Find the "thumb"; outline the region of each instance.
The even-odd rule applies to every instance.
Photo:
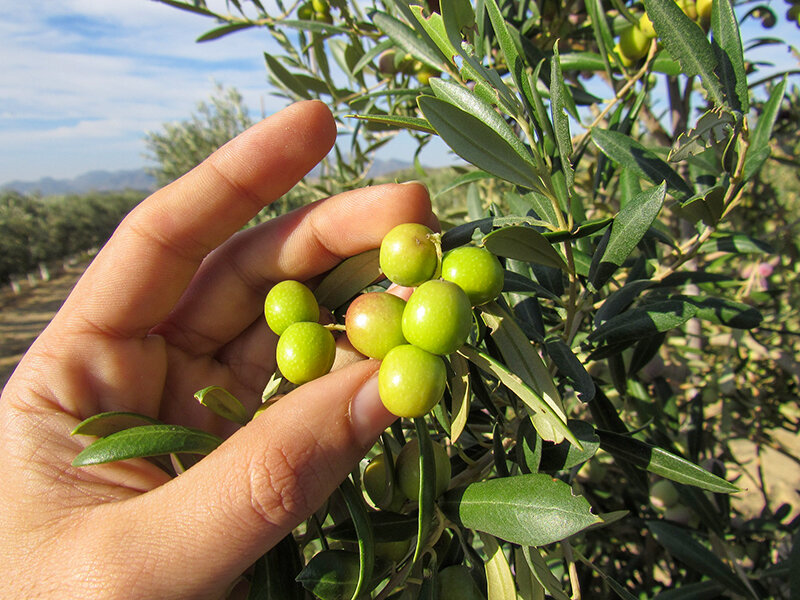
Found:
[[[126,548],[147,548],[148,585],[167,588],[146,590],[145,597],[163,597],[174,594],[194,597],[221,596],[233,580],[319,507],[353,469],[394,417],[383,406],[378,396],[377,361],[362,361],[309,383],[288,394],[188,471],[166,484],[136,498],[103,507],[116,513],[108,519],[104,530],[125,540]]]

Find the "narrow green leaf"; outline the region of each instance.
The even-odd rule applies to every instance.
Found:
[[[304,600],[305,596],[303,588],[295,579],[302,569],[299,550],[293,536],[289,534],[255,563],[247,600]]]
[[[716,226],[724,211],[724,199],[726,191],[726,187],[720,185],[710,188],[680,204],[680,210],[681,216],[694,223],[701,221],[710,227]]]
[[[717,106],[724,104],[724,94],[719,78],[716,73],[718,65],[710,43],[701,27],[687,16],[683,12],[674,0],[644,0],[645,9],[652,22],[656,32],[671,56],[680,63],[685,75],[698,77],[708,94],[709,99]]]
[[[727,98],[732,108],[746,114],[749,110],[749,98],[740,29],[730,0],[716,0],[712,3],[711,28],[713,37],[712,42],[712,47],[718,62],[721,82]]]
[[[346,478],[339,486],[356,532],[359,552],[359,568],[357,582],[349,600],[357,600],[372,578],[375,558],[375,546],[372,528],[367,513],[367,509],[362,496],[357,490],[350,479]]]
[[[446,69],[447,61],[439,50],[429,37],[427,39],[417,34],[414,29],[389,14],[375,11],[372,15],[373,23],[391,39],[403,51],[411,55],[416,59],[435,69],[440,70]]]
[[[639,243],[650,228],[658,215],[663,205],[666,193],[666,185],[662,184],[648,189],[640,193],[624,206],[616,216],[612,225],[607,243],[602,253],[597,252],[590,268],[589,279],[595,289],[600,289],[624,262]]]
[[[274,57],[268,53],[264,53],[264,56],[267,69],[277,83],[286,89],[292,92],[301,98],[308,99],[312,99],[307,88]]]
[[[98,414],[88,418],[81,422],[71,433],[71,435],[86,435],[91,436],[104,437],[123,430],[143,425],[162,424],[159,420],[148,416],[132,412],[116,411],[111,411]]]
[[[435,97],[421,96],[416,100],[425,117],[451,149],[462,158],[480,168],[510,182],[531,189],[541,188],[542,184],[529,162],[522,158],[508,142],[491,128],[480,120],[450,103]]]
[[[346,118],[355,118],[364,121],[389,125],[402,129],[412,130],[435,134],[436,132],[430,125],[427,120],[419,117],[414,117],[387,115],[369,115],[349,114],[343,116]]]
[[[767,102],[750,137],[750,144],[746,154],[743,175],[745,181],[751,180],[770,156],[770,141],[772,137],[772,132],[784,97],[788,76],[784,76],[780,83],[773,89]]]
[[[545,439],[553,439],[555,434],[567,439],[578,447],[582,447],[579,441],[569,429],[566,424],[565,419],[552,408],[548,402],[528,386],[525,382],[503,365],[489,356],[468,345],[464,345],[458,352],[480,369],[496,377],[517,396],[531,411],[533,417],[539,416],[538,420],[534,417],[534,423],[540,435]]]
[[[719,493],[734,493],[740,491],[736,486],[683,458],[660,448],[625,435],[603,430],[596,430],[600,440],[600,447],[616,457],[624,459],[641,468],[676,482],[697,487],[706,490]]]
[[[605,583],[617,594],[617,596],[623,600],[638,600],[638,598],[628,591],[624,586],[608,575],[598,567],[586,558],[579,554],[579,558],[585,565],[589,567],[602,578]]]
[[[452,354],[449,358],[449,362],[453,372],[449,382],[450,391],[452,400],[452,408],[451,412],[452,418],[450,433],[451,442],[454,443],[458,440],[466,425],[470,407],[471,389],[469,373],[469,366],[465,358],[458,354]]]
[[[714,580],[705,580],[699,582],[681,585],[661,592],[654,597],[653,600],[717,600],[726,588]]]
[[[207,32],[196,39],[196,42],[200,43],[217,39],[234,32],[254,27],[256,24],[252,22],[242,22],[240,23],[230,23]]]
[[[740,329],[753,329],[759,326],[763,319],[761,312],[752,306],[747,304],[719,297],[685,296],[680,296],[697,307],[696,317],[714,323]]]
[[[333,550],[325,550],[314,555],[297,577],[297,581],[301,583],[304,588],[322,600],[349,600],[359,584],[360,566],[359,553],[336,549]]]
[[[184,2],[182,2],[175,0],[155,0],[158,2],[183,10],[205,16],[218,17],[217,14],[205,8]]]
[[[428,16],[423,15],[424,7],[417,5],[410,5],[409,8],[420,25],[427,33],[445,57],[451,59],[459,53],[453,46],[447,36],[442,16],[437,12],[433,12]]]
[[[666,182],[670,190],[680,196],[691,196],[693,192],[692,188],[664,161],[653,152],[628,136],[620,132],[595,128],[591,133],[592,139],[597,146],[608,158],[626,168],[633,170],[646,179],[656,184]]]
[[[478,170],[472,170],[456,177],[435,193],[433,198],[434,200],[444,194],[462,185],[476,182],[485,179],[490,179],[494,176],[484,171]]]
[[[543,444],[541,438],[536,432],[530,418],[526,418],[521,420],[518,427],[516,444],[515,448],[517,461],[523,473],[535,473],[539,471]]]
[[[716,108],[707,111],[699,118],[696,124],[689,132],[681,133],[669,153],[668,160],[672,162],[678,162],[701,153],[710,147],[722,145],[724,147],[731,137],[736,120],[732,114],[722,108]]]
[[[653,303],[626,311],[615,316],[606,321],[589,334],[587,341],[602,341],[610,345],[632,342],[646,337],[665,332],[678,327],[696,315],[697,307],[688,302],[679,300],[666,300]]]
[[[598,517],[591,513],[591,507],[585,498],[573,495],[571,487],[563,482],[542,474],[529,474],[477,482],[447,493],[440,501],[440,505],[446,516],[465,527],[486,533],[510,542],[527,546],[541,546],[562,540],[600,521]]]
[[[584,449],[579,449],[566,441],[553,445],[543,445],[539,471],[552,472],[565,470],[581,464],[590,459],[596,452],[600,445],[600,439],[591,425],[583,421],[569,420],[568,425],[570,429],[581,442]]]
[[[435,504],[436,470],[434,453],[428,427],[424,418],[415,418],[414,422],[419,446],[419,470],[420,476],[418,502],[418,518],[417,541],[413,561],[416,562],[421,557],[433,523]]]
[[[566,113],[568,91],[565,86],[561,69],[558,47],[558,40],[553,47],[553,56],[551,60],[551,74],[550,89],[551,111],[555,136],[561,163],[561,168],[565,177],[567,188],[571,190],[574,180],[574,172],[570,160],[573,150],[568,117]]]
[[[376,543],[387,542],[405,541],[416,535],[418,520],[416,515],[395,513],[381,510],[382,511],[368,511],[367,515],[373,531],[373,538]],[[352,519],[340,523],[326,532],[327,536],[335,540],[356,542],[358,538]]]
[[[662,521],[647,521],[647,525],[657,542],[665,548],[676,558],[692,569],[713,578],[728,589],[742,595],[752,597],[750,591],[742,580],[719,559],[717,555],[701,544],[685,530],[681,528]]]
[[[555,336],[551,336],[544,341],[546,352],[561,374],[570,381],[582,402],[589,402],[593,399],[595,392],[595,383],[580,360],[562,338]]]
[[[455,83],[437,78],[432,78],[430,84],[434,93],[437,97],[450,103],[473,116],[493,129],[495,133],[505,140],[508,144],[534,172],[536,167],[528,150],[506,121],[493,107],[471,91]]]
[[[491,232],[483,238],[482,243],[489,250],[496,255],[532,263],[536,263],[558,268],[568,272],[568,268],[563,259],[553,247],[550,241],[541,233],[531,227],[520,225],[512,225]]]
[[[174,425],[145,425],[123,430],[97,440],[78,454],[72,462],[72,466],[82,466],[105,463],[134,458],[157,456],[174,453],[208,454],[223,442],[215,435],[196,429]]]
[[[556,600],[570,600],[570,596],[565,592],[560,582],[553,574],[546,562],[539,549],[529,546],[521,549],[524,556],[524,561],[540,585]]]
[[[743,234],[719,234],[712,237],[701,245],[699,251],[703,253],[724,252],[737,254],[762,253],[770,254],[774,253],[774,249],[768,244],[762,241]]]
[[[208,408],[216,414],[228,420],[241,425],[245,425],[250,420],[250,416],[240,401],[225,389],[219,386],[209,386],[195,393],[194,396],[197,401]]]
[[[510,566],[500,545],[493,536],[478,532],[488,559],[484,564],[487,586],[488,597],[494,600],[516,600],[517,596],[513,577]]]
[[[355,64],[352,69],[352,74],[355,76],[369,64],[373,60],[385,51],[394,47],[394,43],[390,40],[387,39],[374,46],[365,52]]]
[[[379,256],[379,249],[372,249],[346,259],[329,272],[314,291],[315,295],[319,304],[333,310],[341,306],[380,277]]]

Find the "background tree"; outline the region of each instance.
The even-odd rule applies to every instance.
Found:
[[[175,180],[201,162],[220,146],[246,129],[253,124],[240,92],[233,88],[226,89],[218,84],[210,99],[199,103],[196,111],[186,120],[176,123],[165,123],[161,132],[148,132],[145,141],[150,157],[157,165],[149,171],[155,176],[158,185],[163,186]]]

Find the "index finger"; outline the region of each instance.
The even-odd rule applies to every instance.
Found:
[[[152,195],[129,214],[87,271],[62,309],[62,318],[80,327],[84,326],[120,337],[142,337],[168,314],[188,284],[205,256],[249,221],[259,210],[285,193],[326,155],[335,141],[336,127],[330,112],[322,102],[311,101],[294,104],[260,122],[229,142],[188,174]]]

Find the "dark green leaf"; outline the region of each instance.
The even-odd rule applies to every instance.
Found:
[[[603,341],[610,345],[635,341],[654,334],[666,332],[683,324],[696,314],[697,309],[693,304],[678,300],[665,300],[629,310],[613,317],[606,321],[589,334],[587,341]]]
[[[190,12],[206,16],[217,17],[219,16],[217,14],[205,8],[184,2],[182,2],[175,0],[155,0],[161,3]]]
[[[422,554],[433,522],[435,505],[436,471],[434,452],[427,424],[424,418],[415,418],[414,422],[419,444],[419,472],[420,476],[418,501],[419,507],[418,514],[417,543],[414,554],[414,563],[418,560]]]
[[[234,32],[256,26],[256,24],[251,22],[244,22],[240,23],[230,23],[215,29],[209,31],[197,38],[195,42],[204,42],[217,39]]]
[[[681,298],[693,303],[697,308],[696,317],[714,323],[740,329],[752,329],[758,327],[763,319],[759,310],[747,304],[722,298],[693,296],[682,296]]]
[[[650,228],[662,208],[666,192],[666,186],[662,184],[648,189],[640,193],[624,206],[614,219],[609,237],[602,254],[598,252],[592,262],[589,275],[590,281],[596,290],[601,288],[624,262],[639,243]]]
[[[289,90],[301,98],[308,99],[312,99],[307,88],[274,57],[268,53],[264,53],[265,60],[267,69],[277,83]]]
[[[719,559],[717,555],[695,540],[686,530],[662,521],[648,521],[647,525],[658,543],[668,550],[673,556],[694,570],[713,578],[728,589],[738,594],[753,597],[744,582]]]
[[[394,42],[387,39],[367,50],[360,58],[352,68],[353,75],[357,75],[362,69],[383,52],[394,47]]]
[[[145,425],[123,430],[97,440],[78,454],[71,464],[75,466],[85,466],[135,458],[156,456],[175,453],[208,454],[223,442],[218,436],[196,429],[174,425],[161,425]]]
[[[562,169],[568,190],[573,186],[574,174],[570,160],[573,150],[569,125],[569,118],[566,113],[568,91],[565,86],[561,69],[557,41],[553,48],[553,56],[551,60],[551,75],[550,88],[552,121]]]
[[[85,435],[103,437],[127,429],[144,425],[161,424],[159,420],[148,416],[131,412],[113,411],[98,414],[88,418],[81,422],[71,433],[71,435]]]
[[[685,201],[680,204],[680,210],[681,216],[692,222],[703,221],[707,226],[711,227],[716,226],[724,211],[724,200],[726,188],[722,186],[715,186]]]
[[[405,541],[416,535],[418,520],[416,516],[412,514],[407,515],[385,511],[368,511],[367,516],[373,531],[373,536],[376,543],[386,542]],[[334,528],[327,532],[328,537],[336,540],[356,542],[358,538],[352,519],[337,524]]]
[[[332,310],[341,306],[370,284],[377,280],[380,276],[379,257],[379,249],[372,249],[346,259],[329,272],[314,291],[315,295],[319,304]]]
[[[548,240],[539,232],[533,228],[521,225],[515,225],[495,230],[483,238],[483,245],[493,253],[497,255],[533,263],[543,264],[568,271],[567,265]]]
[[[720,145],[724,148],[731,136],[736,120],[731,113],[721,108],[717,108],[705,112],[698,120],[695,126],[689,132],[681,133],[670,151],[668,161],[678,162],[703,152],[708,148]]]
[[[593,380],[586,370],[582,363],[562,338],[553,336],[546,339],[544,343],[546,352],[558,369],[561,374],[570,380],[581,401],[588,402],[593,399],[595,392],[595,385]]]
[[[447,493],[440,502],[441,508],[449,518],[465,527],[488,533],[501,539],[526,546],[541,546],[559,541],[601,520],[591,512],[591,507],[585,498],[573,494],[570,486],[545,474],[528,474],[479,482]]]
[[[419,96],[418,104],[426,119],[454,152],[472,164],[503,179],[531,189],[543,187],[530,162],[521,157],[507,141],[479,119],[463,111],[450,103],[431,96]]]
[[[374,12],[372,16],[374,24],[399,46],[405,52],[412,55],[416,59],[437,70],[444,70],[447,64],[446,60],[439,50],[429,37],[425,38],[417,34],[414,29],[392,16],[382,12]]]
[[[289,534],[254,564],[250,588],[247,600],[304,600],[305,596],[303,587],[295,580],[302,568],[299,549],[292,535]]]
[[[740,34],[740,29],[730,0],[716,0],[712,3],[711,26],[713,38],[712,47],[718,61],[720,79],[727,98],[732,108],[746,114],[749,110],[748,88],[745,69],[743,50]]]
[[[480,180],[493,178],[493,175],[484,171],[478,170],[473,170],[458,176],[443,187],[434,194],[434,199],[462,185],[472,183]]]
[[[576,227],[570,231],[546,231],[541,234],[552,244],[572,239],[579,239],[594,234],[603,229],[613,222],[613,218],[609,217],[605,217],[581,223]]]
[[[521,419],[518,429],[515,449],[517,462],[524,473],[538,473],[543,443],[541,438],[536,432],[530,418]]]
[[[639,279],[628,282],[622,287],[609,294],[595,314],[594,325],[598,326],[618,314],[632,304],[634,300],[640,296],[645,290],[656,283],[652,281]]]
[[[600,439],[592,426],[588,423],[576,420],[569,420],[568,425],[570,429],[581,442],[583,446],[582,451],[566,441],[556,444],[547,444],[542,447],[539,471],[553,472],[572,468],[589,460],[596,452],[600,445]]]
[[[196,400],[216,414],[232,422],[244,425],[250,420],[250,416],[240,401],[225,389],[219,386],[209,386],[195,393],[194,396]]]
[[[772,132],[783,100],[788,79],[785,75],[782,80],[772,91],[768,100],[765,104],[755,128],[752,132],[749,140],[750,144],[746,154],[743,175],[745,181],[750,180],[761,168],[770,155],[770,142],[772,138]]]
[[[356,533],[359,552],[359,563],[358,580],[349,600],[357,600],[372,578],[375,559],[375,545],[371,523],[368,517],[367,509],[362,496],[357,490],[350,479],[346,478],[339,487],[351,518]]]
[[[726,589],[714,580],[706,580],[698,582],[682,585],[666,590],[656,595],[652,600],[717,600]]]
[[[671,56],[680,63],[685,75],[698,77],[708,94],[709,99],[717,106],[724,104],[724,96],[721,83],[716,73],[717,62],[706,34],[699,25],[686,16],[674,0],[644,0],[645,9],[652,22],[656,32]]]
[[[769,244],[743,234],[722,234],[713,236],[708,240],[702,244],[699,250],[701,253],[724,252],[738,254],[759,253],[773,254],[774,250]]]
[[[629,436],[602,430],[597,430],[601,447],[608,452],[616,457],[621,458],[641,468],[676,482],[694,486],[709,491],[721,493],[734,493],[740,491],[736,486],[683,458],[665,450]]]
[[[354,118],[368,122],[384,124],[394,126],[400,129],[405,129],[425,132],[435,134],[436,132],[425,119],[417,117],[398,116],[388,115],[366,115],[351,114],[343,116],[346,118]]]
[[[308,563],[297,578],[304,588],[322,600],[350,600],[359,583],[359,554],[354,552],[336,549],[338,550],[327,550],[317,553]]]
[[[646,179],[656,184],[666,182],[670,190],[680,196],[691,196],[693,192],[692,188],[664,161],[651,151],[625,134],[616,131],[594,128],[591,133],[592,139],[597,146],[608,158],[626,168],[633,170]]]

